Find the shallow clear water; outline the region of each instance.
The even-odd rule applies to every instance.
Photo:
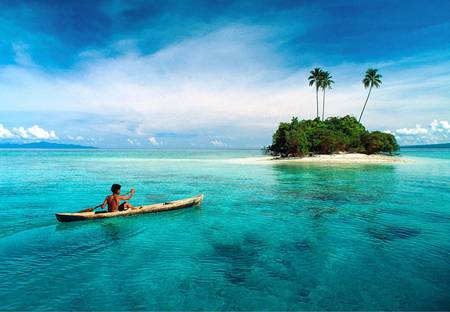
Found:
[[[124,150],[60,151],[0,150],[0,192],[2,199],[0,214],[0,310],[325,310],[450,310],[450,150],[436,150],[404,150],[403,155],[415,158],[415,163],[366,165],[268,164],[234,163],[228,159],[259,155],[259,151],[142,151]],[[61,211],[74,211],[100,203],[113,183],[121,183],[125,191],[134,186],[138,192],[131,202],[137,205],[186,197],[202,193],[206,196],[202,207],[143,216],[63,224],[57,224],[53,213]]]

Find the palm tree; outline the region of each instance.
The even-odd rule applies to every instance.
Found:
[[[377,88],[379,88],[382,82],[381,80],[382,76],[378,73],[378,69],[374,69],[370,68],[366,71],[363,81],[362,80],[363,84],[366,89],[369,88],[369,91],[364,105],[358,121],[360,122],[363,114],[370,95],[371,93],[372,87],[375,86]]]
[[[310,75],[308,78],[309,82],[309,86],[311,86],[315,85],[316,91],[316,105],[317,109],[316,118],[319,118],[319,109],[318,96],[318,92],[320,85],[322,74],[323,72],[321,68],[314,68],[314,69],[310,71]]]
[[[332,84],[334,84],[334,81],[330,78],[332,78],[331,74],[329,72],[325,71],[324,73],[323,71],[320,80],[320,87],[322,88],[323,92],[323,103],[322,116],[322,120],[324,120],[325,102],[325,91],[327,88],[330,89],[332,88]]]

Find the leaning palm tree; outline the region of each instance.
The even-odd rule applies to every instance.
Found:
[[[326,71],[324,73],[323,71],[320,80],[320,88],[322,88],[323,92],[323,101],[322,116],[322,120],[324,120],[325,102],[325,91],[327,88],[330,89],[332,88],[332,84],[334,84],[334,82],[330,73]]]
[[[382,82],[381,80],[382,76],[378,73],[378,69],[374,69],[370,68],[366,71],[363,81],[362,80],[363,84],[366,89],[369,88],[369,91],[364,105],[358,121],[360,122],[363,114],[370,95],[373,87],[374,86],[377,88],[379,88]]]
[[[318,96],[318,92],[320,85],[322,74],[323,72],[321,68],[314,68],[314,69],[310,71],[310,75],[308,78],[309,82],[309,86],[313,86],[314,85],[316,89],[316,105],[317,109],[316,118],[319,118],[319,107]]]

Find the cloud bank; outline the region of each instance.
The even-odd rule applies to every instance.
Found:
[[[46,130],[37,125],[33,125],[33,126],[26,129],[23,126],[15,127],[10,130],[4,127],[3,124],[0,124],[0,139],[18,139],[27,141],[38,140],[59,140],[59,138],[56,134],[54,130]]]
[[[401,145],[427,144],[434,143],[446,143],[450,142],[450,123],[446,120],[434,120],[427,126],[423,128],[419,123],[415,127],[409,128],[400,128],[393,131],[386,131],[389,133],[394,134]]]
[[[210,145],[211,137],[224,136],[232,139],[232,146],[247,146],[258,147],[270,143],[271,134],[279,122],[289,120],[293,115],[311,119],[315,113],[315,91],[307,86],[306,78],[309,68],[290,70],[276,52],[267,48],[264,43],[265,30],[233,26],[198,38],[186,40],[150,55],[128,52],[115,58],[99,55],[87,59],[78,69],[65,73],[47,74],[35,68],[16,66],[0,68],[0,80],[4,82],[8,76],[8,85],[0,84],[3,103],[9,103],[0,109],[4,117],[22,111],[40,118],[42,110],[57,117],[54,121],[46,119],[51,127],[58,127],[65,137],[89,137],[96,136],[108,145],[129,144],[128,139],[150,138],[159,132],[171,132],[182,136],[188,133],[193,134],[184,144]],[[388,64],[377,64],[385,78],[381,89],[374,90],[362,121],[370,128],[406,128],[398,133],[421,130],[408,130],[408,125],[434,119],[438,110],[445,115],[449,100],[435,90],[445,88],[449,78],[446,70],[441,66],[429,66],[425,59],[416,58]],[[344,64],[327,68],[333,73],[337,85],[327,95],[326,116],[351,114],[356,115],[360,112],[366,92],[359,81],[369,64]],[[20,127],[12,130],[16,137],[55,139],[57,134],[32,128],[26,130]],[[411,63],[421,64],[405,78],[405,70],[402,62],[407,65]],[[178,146],[176,135],[165,141]],[[424,84],[421,76],[431,76],[432,82]],[[157,141],[145,140],[149,146],[155,146]]]

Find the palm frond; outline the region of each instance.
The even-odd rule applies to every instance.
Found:
[[[323,72],[321,68],[314,68],[314,69],[310,71],[310,75],[308,78],[309,82],[309,86],[312,86],[315,85],[317,89],[318,88],[320,87],[320,83],[321,77]]]
[[[332,84],[334,84],[334,81],[330,78],[332,78],[332,76],[329,72],[325,71],[324,70],[321,74],[320,79],[320,86],[322,89],[326,89],[327,88],[331,89]]]
[[[377,69],[370,68],[366,70],[365,76],[362,82],[365,88],[373,87],[374,86],[377,88],[379,88],[382,83],[382,75],[378,73],[378,69]]]

